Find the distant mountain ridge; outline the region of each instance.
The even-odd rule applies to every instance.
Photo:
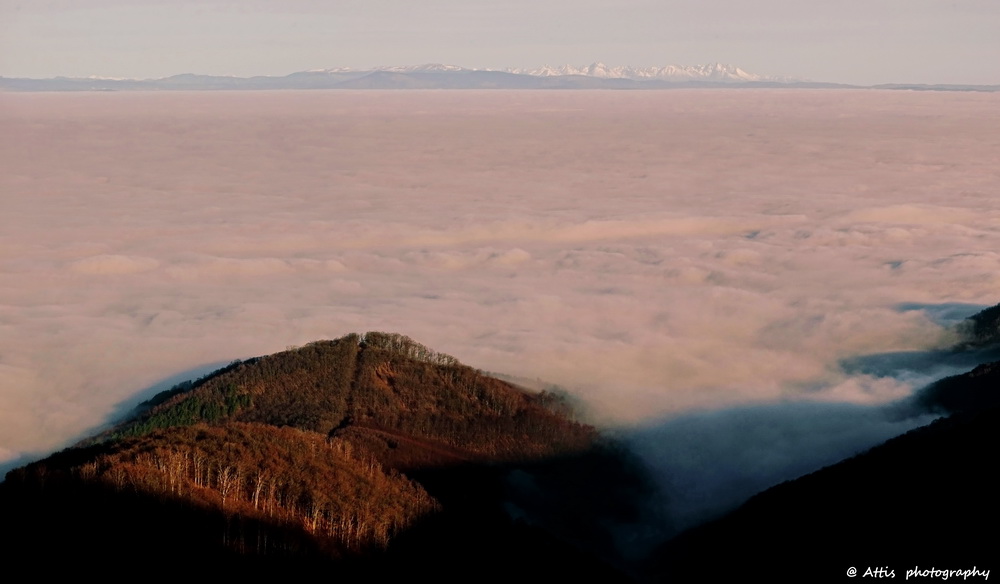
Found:
[[[596,62],[585,66],[561,65],[530,68],[478,69],[445,64],[425,64],[409,66],[383,66],[366,69],[343,67],[302,71],[283,76],[262,76],[244,77],[190,74],[186,73],[158,79],[130,79],[91,77],[81,78],[59,77],[48,79],[0,78],[0,90],[19,91],[112,91],[135,90],[223,90],[246,89],[658,89],[684,87],[751,86],[774,87],[847,87],[843,85],[813,82],[789,77],[767,76],[748,72],[734,65],[717,63],[691,66],[670,65],[657,67],[611,66]]]
[[[480,69],[441,64],[426,64],[414,66],[389,66],[377,67],[366,71],[382,71],[395,73],[497,71],[519,75],[538,77],[582,76],[606,79],[626,79],[638,81],[655,80],[679,82],[693,81],[740,82],[769,82],[792,83],[807,82],[806,80],[785,76],[767,76],[750,73],[734,65],[718,63],[692,66],[670,65],[658,67],[610,66],[599,61],[585,66],[562,65],[527,68]],[[356,72],[349,68],[335,68],[310,72],[345,73]]]
[[[691,66],[675,65],[641,67],[625,65],[612,66],[597,62],[584,66],[567,65],[520,68],[482,69],[435,63],[402,66],[396,65],[359,69],[340,67],[302,71],[282,76],[258,76],[244,77],[187,73],[152,79],[134,79],[93,76],[85,77],[59,77],[43,79],[0,77],[0,91],[143,91],[166,90],[258,90],[307,89],[648,89],[756,87],[761,88],[862,88],[866,86],[813,81],[787,76],[771,76],[751,73],[735,65],[718,63]],[[883,84],[870,87],[876,89],[951,91],[1000,91],[1000,85],[912,84]]]

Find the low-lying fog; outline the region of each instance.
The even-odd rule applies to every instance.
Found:
[[[1000,94],[805,90],[682,90],[635,92],[275,92],[0,94],[0,465],[56,449],[120,414],[153,390],[227,362],[354,331],[397,331],[481,369],[558,383],[586,403],[595,419],[612,425],[646,424],[641,436],[664,466],[702,468],[720,456],[706,446],[695,456],[664,446],[712,428],[720,453],[733,438],[753,460],[761,428],[822,411],[799,404],[772,416],[776,404],[806,401],[872,405],[900,398],[933,376],[917,370],[885,375],[840,364],[875,354],[945,347],[951,339],[943,324],[1000,301]],[[785,436],[812,436],[838,452],[864,447],[925,420],[887,421],[869,409],[837,405],[834,418],[853,431],[843,440],[820,423]],[[726,422],[732,411],[755,412],[756,427]]]

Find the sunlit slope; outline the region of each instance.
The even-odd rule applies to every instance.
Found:
[[[151,400],[150,409],[110,434],[116,437],[144,434],[150,430],[197,423],[254,422],[277,426],[287,426],[331,436],[362,429],[374,430],[388,436],[398,434],[440,445],[441,450],[466,458],[521,459],[585,448],[596,435],[594,429],[568,419],[568,408],[555,395],[527,392],[509,383],[484,375],[449,356],[439,354],[401,335],[369,333],[313,343],[301,348],[234,364],[189,386],[182,385]]]
[[[572,419],[565,404],[550,394],[530,392],[488,376],[400,335],[368,332],[232,364],[197,381],[183,383],[145,403],[136,417],[71,449],[11,472],[0,490],[0,503],[8,519],[2,531],[7,546],[29,555],[45,550],[82,560],[108,547],[140,559],[173,553],[241,567],[327,565],[341,572],[378,569],[384,572],[420,565],[426,569],[459,551],[454,565],[543,549],[583,569],[613,570],[584,551],[613,548],[601,520],[637,518],[623,495],[631,488],[629,465],[589,427]],[[509,477],[517,477],[531,489],[518,488]]]

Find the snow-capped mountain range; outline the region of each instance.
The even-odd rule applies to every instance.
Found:
[[[497,71],[518,75],[526,75],[536,77],[582,76],[606,79],[625,79],[638,81],[655,80],[675,82],[698,81],[727,82],[769,82],[792,83],[804,80],[779,76],[766,76],[750,73],[734,65],[717,63],[712,64],[688,66],[670,65],[659,67],[610,66],[600,62],[584,66],[562,65],[531,68],[476,69],[444,64],[425,64],[413,66],[379,66],[367,71],[375,71],[407,74],[411,73]],[[360,70],[348,68],[333,68],[309,71],[313,73],[356,73]]]
[[[584,66],[563,65],[532,68],[477,69],[445,64],[426,64],[410,66],[383,66],[364,69],[341,67],[301,71],[282,76],[261,76],[245,77],[186,73],[157,79],[118,79],[103,77],[61,77],[42,79],[0,77],[0,91],[72,91],[247,90],[358,89],[367,90],[400,89],[654,89],[739,87],[754,88],[846,88],[855,86],[812,81],[784,76],[769,76],[750,73],[734,65],[718,63],[688,66],[672,65],[648,67],[611,66],[599,62]],[[906,89],[964,91],[1000,91],[1000,86],[886,84],[873,87],[881,89]]]
[[[657,67],[609,66],[599,62],[581,68],[567,65],[557,67],[545,66],[534,69],[507,69],[512,73],[540,76],[580,75],[603,78],[616,78],[636,80],[649,80],[654,79],[672,81],[705,80],[741,82],[750,81],[792,81],[788,78],[768,77],[749,73],[733,65],[716,63],[705,65],[683,66],[670,65]]]

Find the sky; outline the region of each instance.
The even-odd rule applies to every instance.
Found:
[[[906,397],[929,376],[874,374],[844,366],[844,360],[948,346],[956,337],[945,323],[1000,301],[1000,119],[999,93],[844,90],[680,90],[667,92],[546,91],[338,92],[192,92],[0,93],[0,385],[0,465],[62,447],[123,414],[153,393],[229,362],[371,329],[400,333],[480,369],[560,385],[603,425],[637,424],[708,409],[803,402],[875,406]]]
[[[653,66],[727,63],[752,73],[854,84],[901,83],[1000,84],[1000,4],[994,0],[845,0],[838,2],[791,0],[511,0],[500,3],[477,0],[345,0],[334,2],[311,0],[262,1],[178,0],[0,0],[0,76],[45,78],[53,76],[155,78],[184,73],[248,76],[277,75],[312,69],[441,63],[474,68],[530,67],[601,62],[611,65]]]

